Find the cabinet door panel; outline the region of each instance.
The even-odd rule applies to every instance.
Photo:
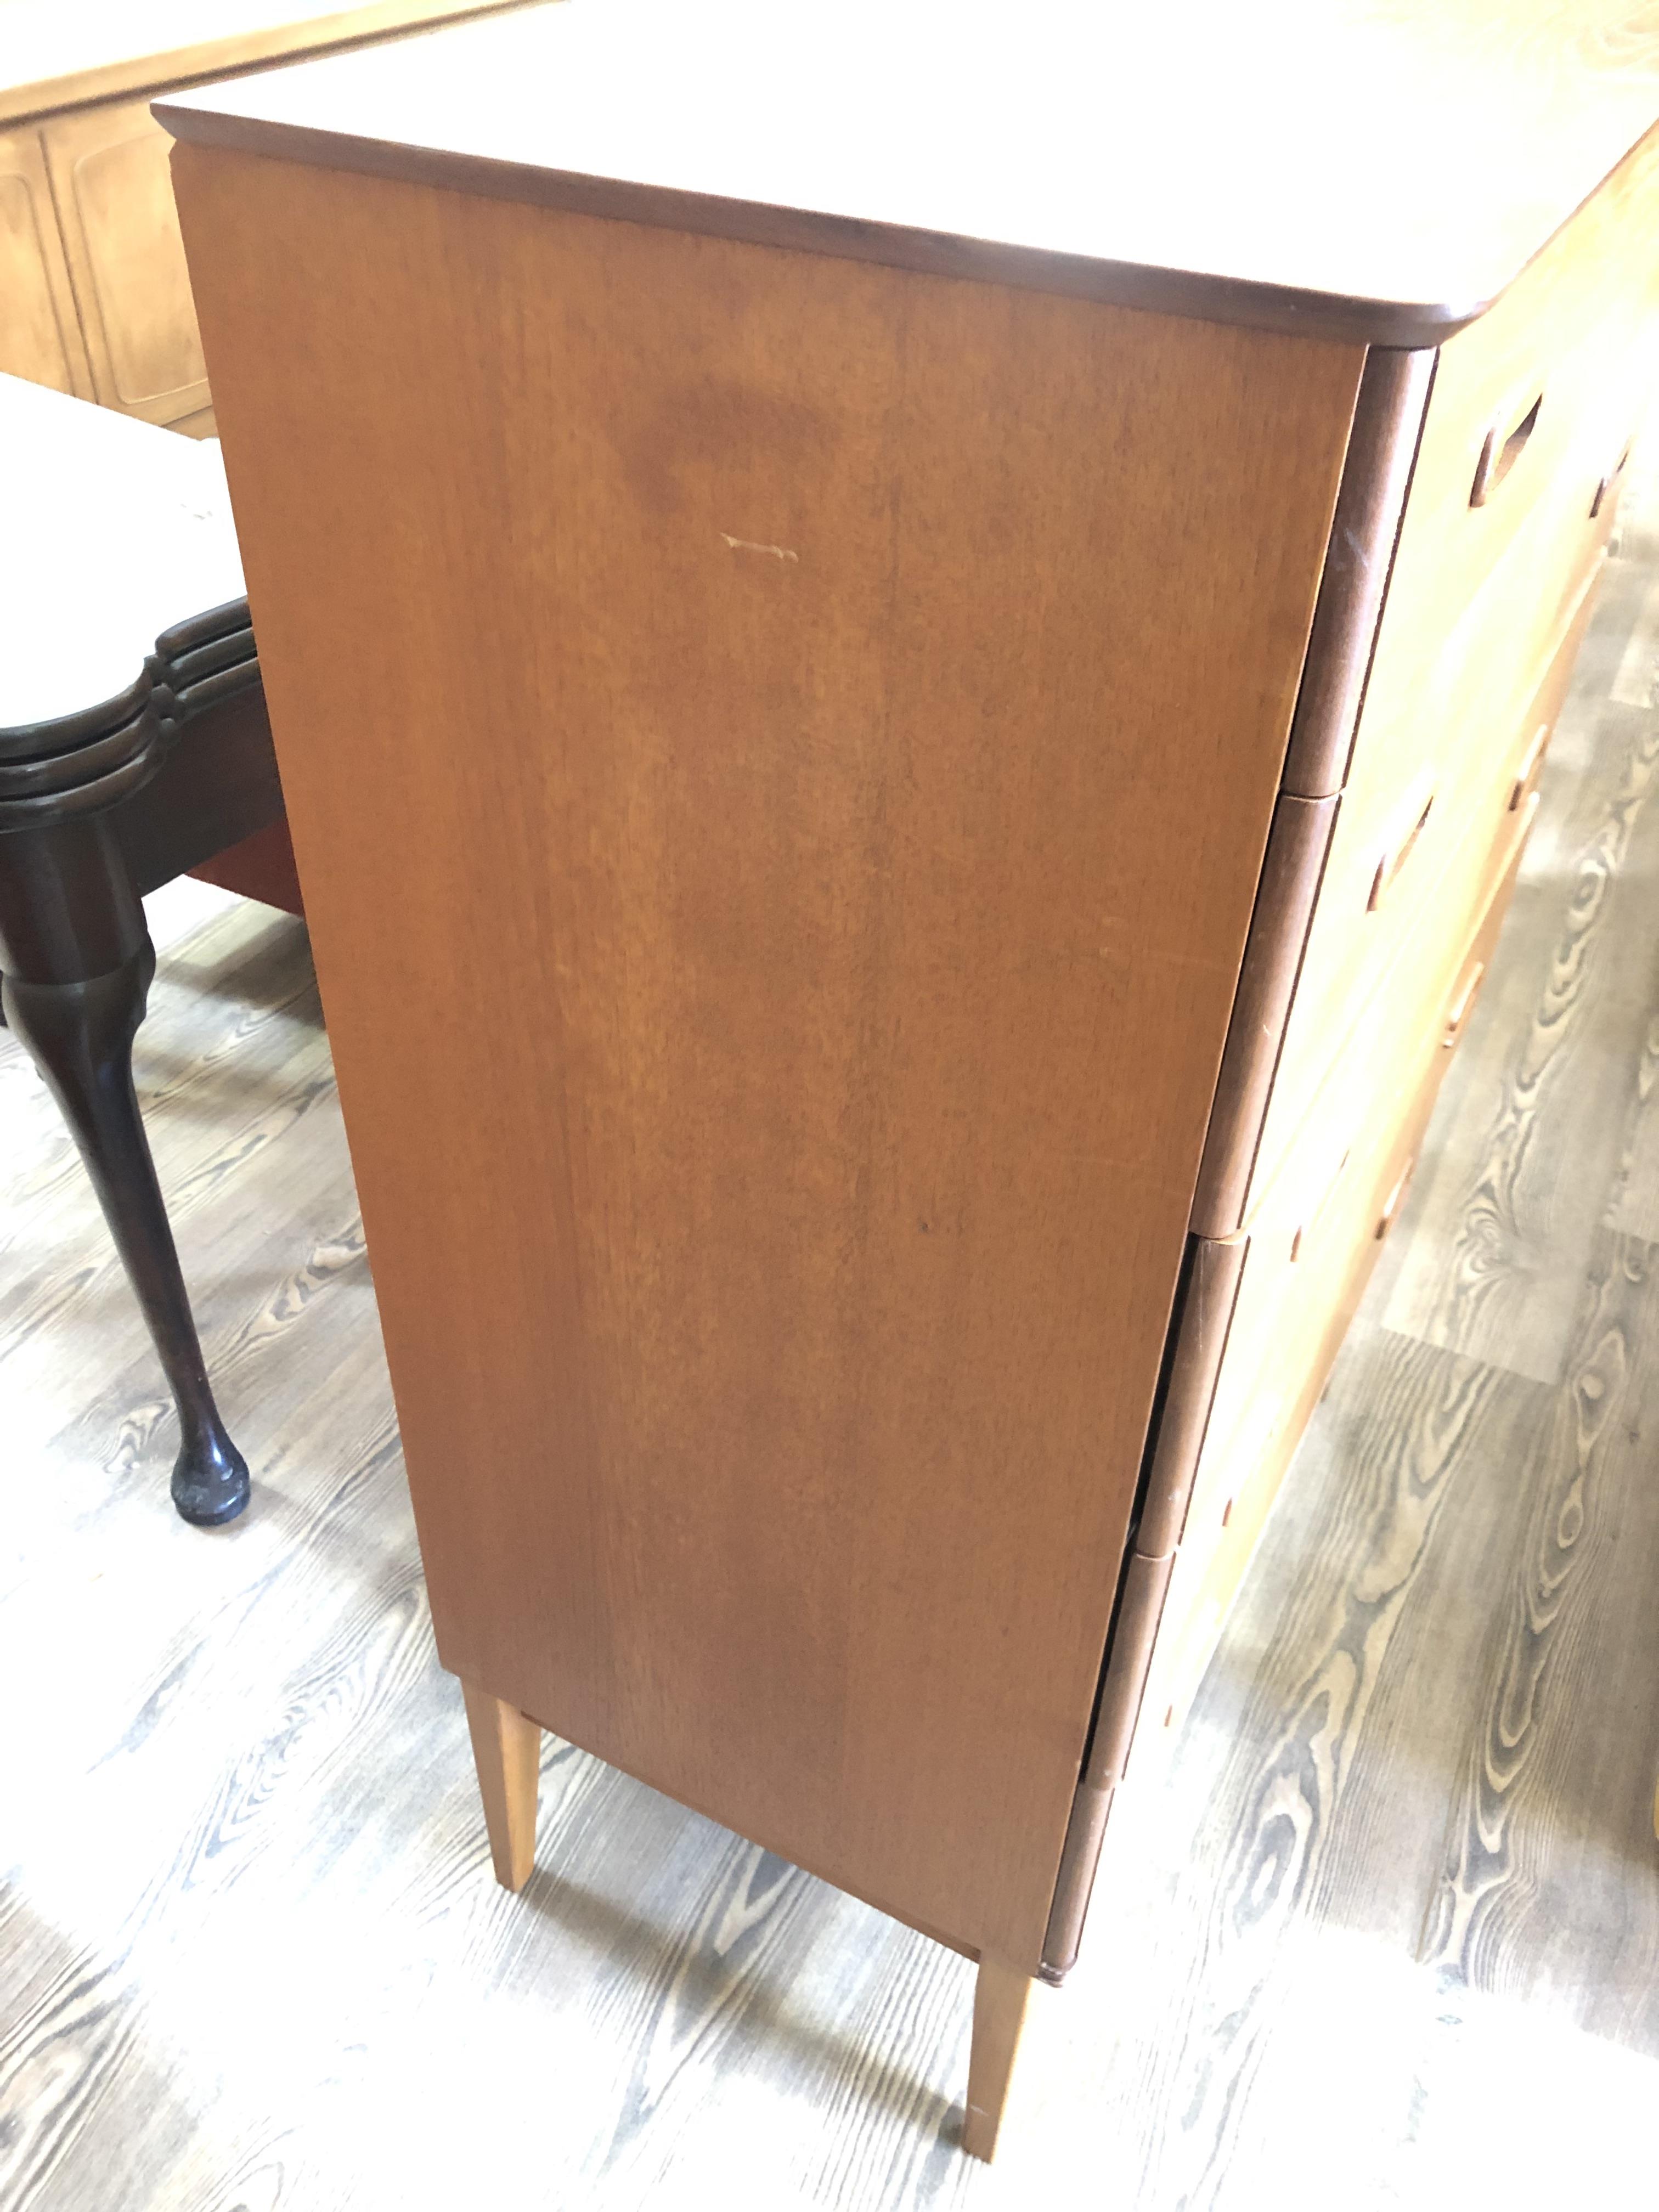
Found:
[[[44,134],[48,162],[64,226],[64,243],[85,328],[97,398],[150,422],[172,422],[209,404],[205,368],[173,200],[169,168],[170,140],[140,100],[65,116],[46,125]]]
[[[29,127],[0,133],[0,370],[84,398],[93,397],[93,386],[57,228],[39,132]]]

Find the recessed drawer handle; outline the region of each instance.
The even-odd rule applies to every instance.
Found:
[[[1495,428],[1487,431],[1475,473],[1469,501],[1471,507],[1484,507],[1513,468],[1535,428],[1543,399],[1541,392],[1500,444],[1500,432]]]
[[[1434,804],[1434,793],[1429,793],[1404,836],[1383,853],[1376,865],[1366,908],[1372,913],[1377,910],[1392,885],[1396,883],[1428,823]]]
[[[1632,448],[1627,442],[1611,472],[1599,480],[1589,509],[1589,520],[1598,519],[1608,494],[1619,482],[1630,459]]]
[[[1341,1182],[1351,1156],[1352,1147],[1343,1152],[1327,1182],[1302,1222],[1295,1228],[1291,1240],[1288,1257],[1292,1265],[1299,1262],[1308,1249],[1311,1233]]]
[[[1486,973],[1486,963],[1478,963],[1467,978],[1447,1016],[1443,1040],[1443,1048],[1449,1050],[1456,1046]]]
[[[1521,763],[1516,771],[1507,810],[1512,812],[1519,810],[1531,787],[1550,736],[1552,725],[1547,721],[1538,727]]]
[[[1414,1156],[1403,1171],[1386,1200],[1374,1231],[1375,1239],[1380,1241],[1387,1237],[1396,1218],[1416,1165],[1416,1159]]]

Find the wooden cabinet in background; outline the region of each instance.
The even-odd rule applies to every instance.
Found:
[[[27,126],[0,131],[0,369],[74,396],[91,398],[93,384],[53,206],[46,160],[38,131]]]
[[[152,97],[187,82],[333,47],[380,40],[460,15],[489,12],[514,0],[386,0],[346,9],[284,9],[278,0],[228,0],[208,14],[188,0],[148,0],[115,10],[64,6],[62,0],[5,0],[0,45],[0,370],[194,435],[211,434],[215,422],[169,174],[170,139],[149,114]]]
[[[40,133],[98,401],[152,422],[178,424],[210,405],[206,373],[172,191],[169,162],[172,141],[151,116],[147,97],[51,118]]]

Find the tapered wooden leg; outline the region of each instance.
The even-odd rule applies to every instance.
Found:
[[[993,2157],[1034,1978],[990,1959],[983,1959],[977,1970],[967,2103],[962,2137],[963,2149],[987,2162]]]
[[[516,1708],[464,1680],[462,1685],[495,1871],[499,1882],[512,1891],[521,1889],[533,1869],[541,1728]]]

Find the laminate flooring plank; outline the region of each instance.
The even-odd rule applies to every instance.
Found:
[[[1271,1709],[1300,1667],[1322,1685],[1351,1669],[1352,1707],[1330,1694],[1328,1714],[1345,1711],[1340,1768],[1329,1779],[1337,1830],[1307,1893],[1307,1911],[1317,1923],[1392,1942],[1414,1954],[1425,1895],[1437,1872],[1443,1811],[1463,1752],[1468,1712],[1489,1669],[1495,1634],[1491,1594],[1521,1535],[1499,1504],[1511,1494],[1514,1468],[1549,1412],[1547,1388],[1370,1324],[1356,1330],[1305,1443],[1297,1486],[1247,1583],[1223,1662]],[[1299,1595],[1308,1584],[1329,1608],[1322,1620]]]
[[[1605,1217],[1609,1226],[1651,1241],[1659,1238],[1659,1010],[1655,1011],[1644,1037],[1638,1065],[1636,1091],[1628,1109],[1617,1182]],[[1659,576],[1645,571],[1645,589],[1639,615],[1615,672],[1609,696],[1621,706],[1659,711]],[[1659,538],[1656,538],[1652,553],[1659,556]]]
[[[1659,1000],[1659,806],[1649,805],[1659,776],[1659,714],[1607,696],[1650,580],[1646,568],[1614,564],[1546,767],[1544,805],[1487,984],[1447,1081],[1437,1148],[1419,1170],[1414,1230],[1385,1316],[1389,1326],[1549,1383],[1559,1380],[1595,1228],[1618,1200]]]
[[[1659,1246],[1601,1229],[1564,1381],[1519,1472],[1526,1510],[1523,1541],[1504,1590],[1503,1634],[1472,1716],[1442,1870],[1425,1931],[1425,1956],[1457,1983],[1498,1996],[1543,1996],[1553,2015],[1581,2029],[1659,2058],[1659,1858],[1652,1828],[1653,1783],[1659,1771],[1659,1638],[1649,1632],[1659,1555],[1659,1487],[1653,1480],[1654,1438],[1659,1434]]]
[[[1659,1241],[1659,1012],[1649,1022],[1638,1059],[1634,1091],[1628,1103],[1615,1182],[1605,1215],[1607,1226],[1650,1241]]]
[[[188,1633],[116,1637],[130,1663],[117,1693],[73,1685],[81,1726],[54,1760],[39,1741],[22,1753],[72,1796],[79,1763],[81,1823],[104,1833],[125,1819],[132,1861],[167,1866],[163,1891],[218,1921],[280,1861],[294,1886],[270,1911],[285,1926],[342,1879],[338,1855],[385,1802],[384,1757],[353,1763],[345,1748],[393,1729],[409,1740],[401,1806],[412,1851],[386,1850],[386,1867],[425,1869],[415,1895],[380,1869],[364,1908],[408,1950],[410,1933],[453,1917],[456,1892],[467,1895],[465,1957],[490,1985],[569,1988],[568,1967],[548,1975],[546,1934],[578,1948],[599,1981],[574,1990],[578,2039],[615,2062],[592,2112],[611,2112],[572,2168],[611,2202],[660,2201],[660,2165],[765,2069],[800,2072],[863,2118],[852,2178],[842,2149],[823,2177],[793,2142],[770,2147],[811,2200],[851,2185],[884,2203],[916,2169],[956,2177],[948,2088],[964,2055],[971,1972],[963,1962],[550,1740],[607,1815],[591,1828],[604,1877],[554,1835],[559,1864],[532,1877],[529,1916],[489,1885],[455,1690],[431,1661],[428,1631],[405,1614],[414,1558],[355,1210],[340,1173],[322,1175],[331,1224],[290,1244],[283,1273],[248,1267],[247,1220],[318,1212],[318,1194],[283,1164],[330,1165],[305,1121],[289,1116],[267,1145],[242,1145],[239,1073],[264,1106],[293,1089],[276,1025],[245,1020],[237,1001],[270,990],[225,988],[240,1057],[191,1044],[199,1068],[161,1026],[155,1057],[186,1070],[175,1092],[218,1137],[196,1156],[195,1285],[210,1360],[228,1401],[243,1383],[279,1454],[250,1516],[210,1555],[180,1554],[194,1589],[170,1578]],[[82,1857],[59,1887],[102,1926],[102,1956],[143,1961],[126,1983],[126,2040],[96,2070],[128,2152],[123,2177],[135,2203],[170,2202],[195,2169],[191,2153],[161,2189],[139,2122],[155,1990],[179,1984],[175,1911],[125,1893]],[[156,1553],[191,1541],[155,1495],[118,1487],[99,1500],[106,1558],[117,1517],[143,1528],[129,1575],[106,1565],[86,1577],[83,1649],[106,1653],[112,1605],[137,1615],[157,1588]],[[112,1404],[125,1406],[100,1456],[121,1474],[164,1472],[165,1400],[132,1396],[149,1363],[135,1322],[127,1364],[55,1441],[107,1433]],[[99,2129],[79,2124],[57,2142],[49,2186],[70,2203],[108,2189]],[[411,1712],[397,1695],[366,1706],[353,1689],[392,1668],[381,1646],[404,1650],[426,1684]],[[862,1925],[850,1990],[844,1954],[803,1972],[818,1924],[849,1914]],[[628,1869],[629,1831],[654,1836],[631,1914],[602,1909],[605,1883]],[[269,1654],[297,1643],[312,1663],[272,1701]],[[440,1735],[448,1744],[450,1821],[434,1814],[431,1746]],[[267,2179],[300,2169],[270,2154],[270,2127],[250,2130],[246,2156]],[[21,1644],[50,1638],[50,1620],[21,1600],[11,1621]],[[329,1577],[357,1594],[358,1612],[330,1629]],[[312,2142],[329,2139],[315,2081],[293,2103],[313,2117]],[[185,969],[209,970],[228,923],[186,951]],[[962,2046],[939,2081],[933,2041],[942,2020]],[[24,1839],[47,1862],[64,1844],[49,1826]],[[364,1506],[384,1477],[398,1492],[390,1513]],[[363,2159],[335,2139],[331,2167],[345,2175]],[[770,2201],[776,2174],[760,2160],[757,2201]],[[105,1320],[124,1287],[112,1273],[100,1287]],[[161,2164],[176,2133],[170,2118],[151,2146]],[[304,1494],[283,1482],[283,1462],[308,1471]],[[805,1984],[817,1991],[793,2026],[790,2003]],[[195,1803],[190,1834],[176,1840],[184,1806]],[[125,1798],[142,1764],[144,1804]]]
[[[1472,1665],[1455,1633],[1446,1653],[1440,1729],[1426,1716],[1421,1771],[1407,1778],[1390,1838],[1377,1848],[1370,1791],[1358,1790],[1381,1707],[1393,1706],[1397,1751],[1401,1680],[1420,1659],[1425,1616],[1438,1618],[1437,1542],[1452,1501],[1482,1459],[1509,1463],[1536,1413],[1536,1389],[1480,1362],[1364,1329],[1346,1348],[1193,1714],[1200,1729],[1213,1717],[1234,1744],[1189,1853],[1188,1911],[1202,1914],[1203,1935],[1182,1960],[1190,1973],[1177,2018],[1158,2023],[1164,2051],[1139,2186],[1146,2202],[1188,2206],[1250,2202],[1249,2187],[1268,2190],[1282,2162],[1286,2113],[1304,2100],[1308,1997],[1329,1994],[1322,1935],[1416,1933],[1443,1815],[1449,1765],[1459,1739],[1443,1722]],[[1360,2076],[1364,2116],[1351,2132],[1382,2156],[1392,2124]],[[1345,1889],[1340,1872],[1357,1831],[1368,1871],[1361,1890]],[[1427,1806],[1427,1842],[1413,1846]]]

